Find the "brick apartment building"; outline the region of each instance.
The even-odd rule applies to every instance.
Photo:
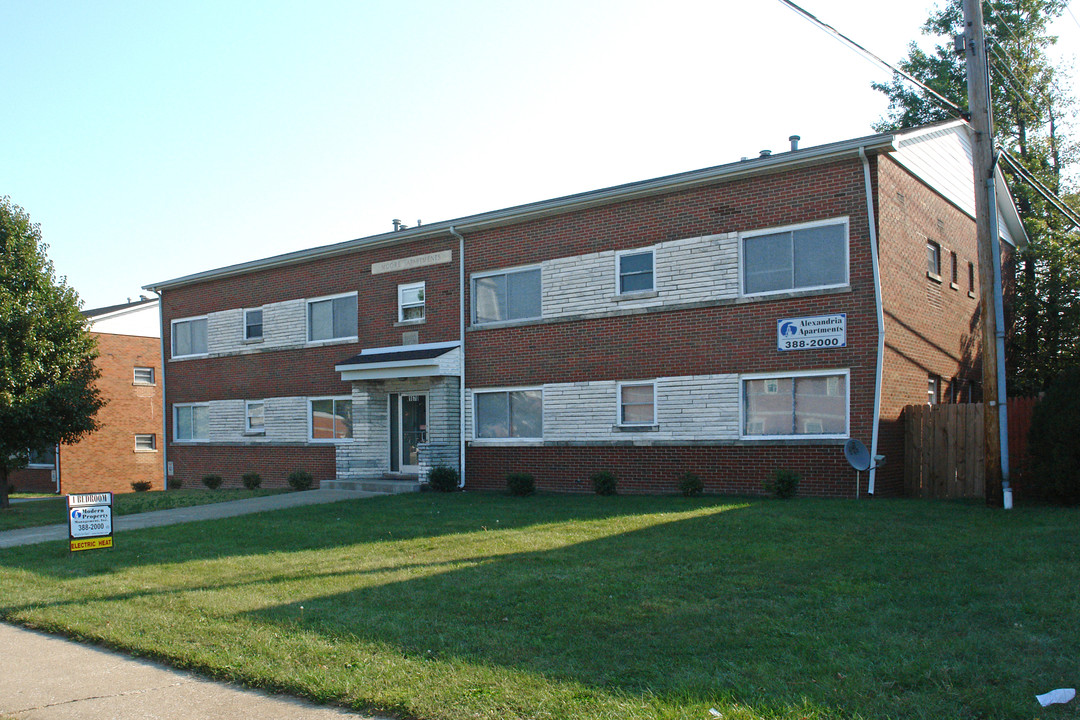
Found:
[[[164,469],[159,448],[162,419],[160,318],[157,299],[142,298],[134,302],[84,311],[91,332],[96,336],[99,353],[96,364],[102,374],[97,383],[107,403],[96,416],[102,428],[77,443],[31,453],[30,467],[12,475],[11,482],[20,491],[69,493],[90,492],[131,492],[133,481],[148,481],[154,489],[163,489]]]
[[[978,389],[976,252],[969,126],[958,121],[786,152],[271,257],[149,285],[162,297],[169,473],[188,484],[213,471],[233,485],[249,469],[278,485],[292,469],[305,468],[324,484],[420,479],[436,464],[464,467],[465,488],[498,489],[509,471],[531,471],[543,490],[588,491],[591,471],[614,470],[624,492],[672,492],[680,473],[697,472],[709,492],[760,492],[763,481],[780,467],[802,472],[804,494],[845,497],[902,492],[902,409],[906,404],[943,400],[968,401]],[[888,463],[858,483],[841,450],[847,438],[860,438]],[[1008,194],[999,193],[999,226],[1006,254],[1026,239]]]

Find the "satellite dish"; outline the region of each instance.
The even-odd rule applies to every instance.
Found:
[[[857,439],[852,438],[847,441],[844,446],[844,453],[846,458],[853,468],[860,472],[871,469],[871,456],[865,445]]]

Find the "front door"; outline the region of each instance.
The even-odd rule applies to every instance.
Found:
[[[427,440],[427,421],[426,414],[427,395],[423,393],[407,394],[391,395],[392,440],[391,445],[391,469],[402,473],[419,474],[419,461],[418,446]]]

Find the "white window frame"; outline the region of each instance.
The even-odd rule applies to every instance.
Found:
[[[56,458],[57,450],[55,445],[51,449],[50,447],[52,460],[50,464],[28,462],[27,469],[55,469],[56,465]],[[27,455],[29,461],[30,452],[28,448]]]
[[[620,427],[651,427],[657,425],[657,417],[658,415],[656,381],[653,380],[649,381],[621,381],[616,383],[616,425]],[[624,407],[623,398],[623,387],[645,387],[650,387],[652,391],[652,418],[647,422],[623,422],[623,411]]]
[[[209,403],[174,403],[172,420],[173,422],[173,442],[186,443],[205,442],[209,441]],[[178,435],[179,424],[178,419],[178,413],[180,409],[185,409],[190,408],[192,413],[194,413],[194,408],[204,407],[207,408],[207,437],[180,438]],[[192,417],[192,428],[194,434],[194,417]]]
[[[740,439],[758,442],[795,439],[799,440],[836,439],[846,439],[850,437],[851,425],[851,396],[852,392],[849,367],[821,370],[753,373],[739,375],[739,429]],[[745,394],[746,382],[751,380],[790,379],[805,377],[830,377],[842,375],[845,379],[845,429],[843,433],[771,435],[750,434],[746,433],[746,401]]]
[[[138,453],[142,453],[157,452],[156,435],[155,433],[138,433],[134,435],[134,451]],[[142,446],[140,446],[140,439],[144,439],[149,438],[149,443]]]
[[[154,367],[140,366],[135,366],[133,369],[133,385],[152,386],[156,385],[156,371]],[[144,379],[140,379],[140,371],[148,371],[149,375],[149,380]]]
[[[331,343],[354,342],[358,340],[358,334],[346,336],[339,336],[315,340],[311,339],[311,305],[316,303],[333,300],[350,296],[357,297],[357,316],[354,321],[358,332],[359,318],[359,313],[358,292],[354,291],[344,293],[305,299],[305,336],[307,345],[318,345]],[[333,325],[333,319],[330,324]]]
[[[928,252],[927,258],[928,262],[927,272],[927,276],[938,281],[942,280],[941,272],[942,268],[943,253],[943,249],[940,243],[928,238],[926,243]],[[931,257],[933,257],[936,265],[936,270],[930,266]],[[933,252],[933,256],[931,256],[930,252]]]
[[[249,308],[244,310],[243,317],[243,340],[246,342],[255,342],[263,340],[265,332],[264,317],[265,319],[264,309],[261,307],[257,308]],[[260,312],[260,320],[258,324],[260,329],[258,337],[249,335],[249,329],[251,326],[248,321],[249,313]]]
[[[479,443],[488,443],[495,444],[504,443],[509,444],[535,442],[543,442],[544,410],[544,392],[542,386],[514,386],[512,387],[498,387],[475,389],[471,391],[472,429],[472,441]],[[478,412],[477,395],[500,393],[506,394],[508,403],[511,392],[539,392],[541,413],[540,422],[540,436],[535,437],[529,436],[510,436],[501,438],[495,437],[480,437],[478,431],[480,417]],[[509,412],[509,405],[506,410]],[[508,426],[510,420],[508,416]]]
[[[170,341],[171,359],[183,358],[206,357],[209,353],[209,324],[207,315],[202,315],[176,319],[172,320],[170,326]],[[193,322],[202,321],[206,322],[207,327],[206,338],[207,351],[199,353],[179,354],[176,353],[176,327],[181,324]]]
[[[426,319],[426,281],[403,284],[399,284],[397,289],[398,301],[398,323],[423,323]],[[421,300],[418,302],[405,302],[403,298],[404,293],[417,290],[418,288],[421,292]],[[405,318],[405,310],[418,307],[421,309],[422,313],[420,317],[416,318]]]
[[[543,272],[541,263],[532,265],[520,266],[476,273],[470,276],[470,311],[472,324],[480,326],[488,326],[506,323],[526,322],[543,318]],[[538,315],[533,316],[481,322],[477,320],[476,305],[477,296],[476,289],[477,280],[495,276],[516,274],[537,270],[539,279],[540,311]]]
[[[656,247],[647,247],[645,248],[640,248],[617,251],[615,255],[615,281],[616,295],[620,296],[627,295],[631,296],[643,293],[651,293],[656,292],[657,288],[656,277]],[[622,261],[625,256],[638,255],[643,255],[648,253],[651,257],[651,284],[649,288],[626,291],[622,291],[622,279],[624,274],[622,271]]]
[[[333,410],[336,413],[337,402],[347,402],[350,406],[350,422],[355,422],[352,410],[352,398],[349,394],[343,396],[329,396],[311,397],[307,398],[307,409],[308,441],[314,443],[326,443],[330,444],[352,442],[353,438],[352,434],[346,438],[338,438],[334,437],[326,438],[318,438],[314,437],[314,422],[313,403],[317,401],[324,401],[329,400],[334,401]],[[354,424],[350,429],[351,434],[355,429]]]
[[[245,403],[245,410],[244,433],[250,435],[264,435],[266,431],[265,425],[266,411],[265,400],[247,400]],[[262,409],[262,415],[263,425],[259,428],[255,428],[251,426],[252,412],[252,408],[259,405]]]
[[[738,233],[738,271],[740,296],[749,297],[761,297],[798,292],[811,292],[834,288],[847,287],[850,283],[851,241],[849,216],[841,216],[818,221],[742,232]],[[844,230],[844,259],[843,263],[844,277],[843,281],[833,284],[799,287],[750,293],[746,291],[745,284],[746,269],[745,240],[759,236],[791,232],[832,225],[842,225]]]

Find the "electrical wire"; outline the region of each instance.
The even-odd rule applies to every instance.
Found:
[[[1000,150],[1000,157],[1006,160],[1016,173],[1024,180],[1040,195],[1055,208],[1078,229],[1080,229],[1080,213],[1074,210],[1062,199],[1035,177],[1017,160],[1005,150]]]

